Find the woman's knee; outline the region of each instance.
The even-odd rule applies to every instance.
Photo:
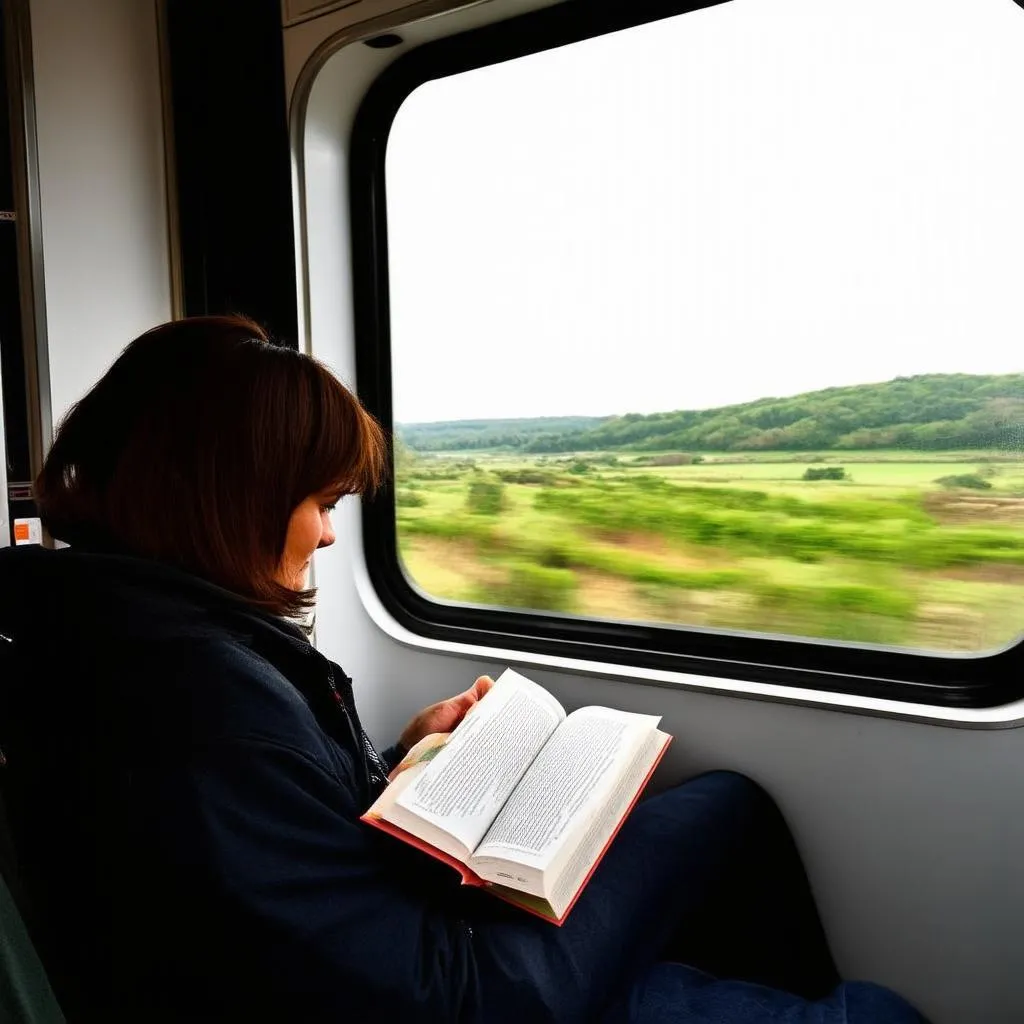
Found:
[[[737,771],[720,769],[707,772],[690,779],[682,785],[736,805],[777,812],[777,806],[768,792],[758,783],[749,777]]]
[[[736,771],[716,770],[699,775],[660,795],[664,802],[660,809],[663,814],[686,813],[683,808],[692,807],[702,808],[695,814],[718,823],[723,835],[731,834],[743,845],[755,839],[765,854],[775,848],[788,850],[792,842],[788,826],[779,808],[769,793],[753,779]]]

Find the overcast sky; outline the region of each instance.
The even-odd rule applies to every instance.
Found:
[[[396,421],[642,412],[705,407],[925,372],[999,373],[1024,371],[1024,133],[1024,10],[1007,0],[733,0],[720,6],[424,85],[410,96],[396,117],[386,157]]]

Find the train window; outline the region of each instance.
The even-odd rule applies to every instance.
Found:
[[[538,649],[944,702],[993,703],[1016,686],[1024,619],[1024,308],[1017,297],[1024,264],[1024,145],[1013,128],[1024,81],[1024,11],[1011,0],[736,0],[712,5],[659,5],[661,17],[641,23],[620,4],[569,4],[420,48],[386,71],[362,105],[352,150],[355,241],[379,257],[357,280],[361,379],[395,436],[395,490],[366,517],[371,570],[389,606],[418,631],[453,638],[490,635]]]

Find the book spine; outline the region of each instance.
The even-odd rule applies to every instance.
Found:
[[[487,887],[487,883],[462,862],[453,856],[429,844],[403,829],[381,818],[365,813],[359,820],[390,835],[451,867],[459,873],[462,878],[462,884],[477,887]]]

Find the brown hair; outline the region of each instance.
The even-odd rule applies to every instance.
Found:
[[[311,605],[315,591],[294,591],[275,581],[292,512],[309,496],[323,492],[357,493],[375,488],[382,480],[386,465],[384,437],[376,421],[326,367],[309,356],[270,342],[261,327],[241,316],[191,318],[161,325],[132,341],[97,384],[65,416],[34,489],[44,524],[52,535],[73,545],[109,548],[169,563],[230,590],[276,615],[294,614]]]

